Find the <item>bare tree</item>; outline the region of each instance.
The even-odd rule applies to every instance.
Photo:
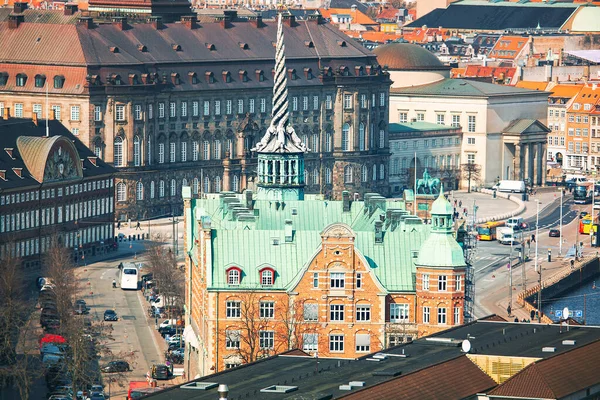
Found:
[[[473,163],[465,163],[467,164],[462,164],[461,168],[462,172],[462,178],[468,181],[468,193],[472,192],[471,191],[471,182],[479,182],[481,178],[481,166],[477,164]]]
[[[173,310],[179,310],[182,308],[185,291],[185,279],[184,272],[178,268],[176,257],[172,251],[159,244],[151,244],[147,249],[147,253],[146,260],[153,275],[153,280],[157,289],[163,298],[167,311],[168,318],[177,317],[181,317],[180,312],[173,316]]]
[[[33,304],[27,300],[24,278],[22,272],[20,259],[12,256],[9,252],[0,257],[0,298],[4,303],[0,310],[0,366],[0,386],[15,386],[21,399],[29,399],[31,388],[34,383],[41,375],[39,364],[39,357],[34,354],[37,346],[34,325],[31,321],[30,316],[33,310]]]
[[[286,350],[291,350],[295,348],[304,349],[305,334],[313,334],[318,333],[318,322],[312,315],[308,315],[309,311],[305,309],[304,301],[297,301],[291,299],[279,308],[276,335],[277,339],[286,345]],[[318,310],[317,317],[318,319]]]

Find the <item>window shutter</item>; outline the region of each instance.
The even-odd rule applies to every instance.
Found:
[[[370,346],[370,335],[368,334],[356,334],[356,346]]]
[[[316,304],[306,304],[305,302],[304,306],[304,310],[303,312],[304,316],[304,320],[310,321],[313,320],[317,320],[318,318],[318,305]]]

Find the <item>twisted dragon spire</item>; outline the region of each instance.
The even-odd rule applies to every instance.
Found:
[[[296,153],[309,151],[305,144],[301,142],[294,129],[289,123],[289,109],[285,57],[284,53],[285,49],[283,27],[283,17],[280,12],[278,16],[275,68],[272,107],[272,119],[269,127],[261,140],[251,151],[267,153]]]

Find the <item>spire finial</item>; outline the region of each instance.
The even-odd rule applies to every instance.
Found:
[[[283,16],[281,12],[278,14],[275,70],[272,105],[272,119],[270,125],[262,139],[251,151],[274,153],[281,153],[286,152],[295,153],[308,151],[306,145],[302,143],[292,126],[289,123],[289,113],[287,84],[283,24]]]

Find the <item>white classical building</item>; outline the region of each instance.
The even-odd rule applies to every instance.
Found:
[[[390,92],[389,123],[425,122],[462,128],[460,163],[474,163],[480,166],[481,185],[490,186],[498,179],[511,179],[528,178],[535,184],[540,185],[544,183],[546,156],[547,128],[546,128],[548,92],[531,90],[462,79],[449,79],[449,67],[443,65],[433,54],[418,46],[410,44],[392,43],[374,49],[380,65],[386,66],[393,82]]]

